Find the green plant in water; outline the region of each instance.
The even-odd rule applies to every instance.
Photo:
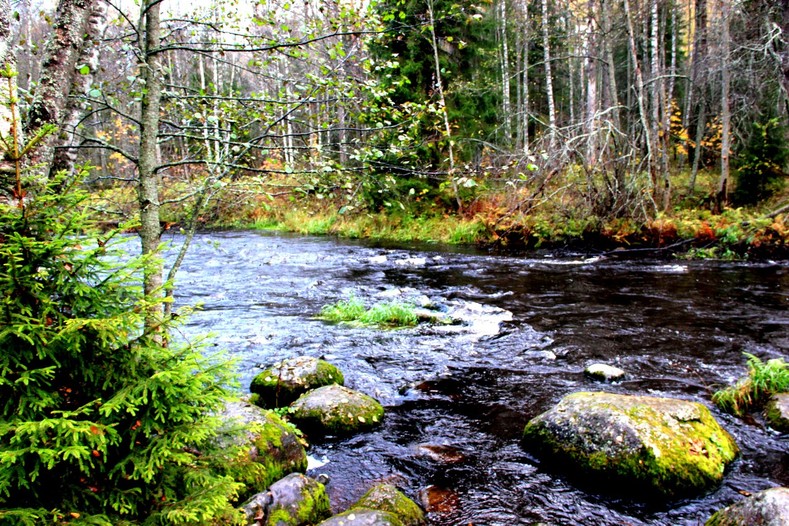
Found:
[[[747,358],[748,366],[748,376],[741,379],[735,384],[714,393],[712,397],[713,402],[724,411],[740,416],[744,415],[747,411],[764,405],[773,394],[789,391],[789,365],[782,358],[774,359],[763,362],[757,357],[748,353],[744,353]]]
[[[366,310],[364,303],[356,297],[352,297],[347,300],[342,300],[334,304],[324,306],[321,310],[320,318],[330,321],[339,322],[350,322],[359,321],[364,314]]]
[[[352,297],[347,300],[342,300],[334,304],[327,305],[322,308],[319,318],[330,321],[355,323],[363,325],[372,325],[390,328],[411,327],[417,325],[418,318],[413,305],[397,302],[389,302],[376,304],[368,310],[360,299]]]
[[[361,316],[360,321],[365,324],[389,327],[411,327],[417,325],[418,318],[412,305],[395,302],[390,302],[375,305]]]

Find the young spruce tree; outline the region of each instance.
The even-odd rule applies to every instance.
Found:
[[[206,357],[199,348],[188,344],[163,346],[143,331],[143,317],[147,304],[140,285],[141,270],[146,261],[123,254],[124,237],[116,234],[101,234],[93,229],[78,180],[45,180],[19,175],[12,199],[0,200],[0,418],[0,525],[236,524],[240,516],[231,503],[241,486],[215,468],[238,453],[211,448],[220,425],[217,417],[231,391],[235,377],[229,364]],[[3,137],[4,153],[20,166],[25,147],[11,137]]]

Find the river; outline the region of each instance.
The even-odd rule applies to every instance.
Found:
[[[185,326],[186,335],[212,332],[214,344],[237,359],[244,389],[259,369],[283,358],[305,355],[322,356],[344,370],[347,385],[380,399],[387,411],[383,425],[373,432],[311,444],[312,474],[327,473],[331,504],[338,512],[357,499],[373,481],[390,480],[415,499],[430,497],[430,525],[701,525],[713,511],[742,497],[741,493],[789,483],[789,441],[764,426],[759,416],[743,421],[713,410],[719,421],[735,438],[743,451],[719,489],[698,498],[655,507],[602,495],[545,471],[519,443],[524,424],[572,391],[593,390],[675,397],[708,404],[714,386],[730,383],[745,372],[744,351],[765,358],[786,357],[789,350],[789,264],[658,261],[624,261],[603,257],[547,253],[493,254],[471,248],[423,246],[386,246],[374,243],[252,232],[198,234],[177,279],[177,303],[202,305]],[[435,305],[463,315],[466,325],[386,331],[331,324],[315,319],[322,306],[354,295],[370,303],[425,295]],[[597,362],[615,365],[629,373],[624,381],[610,386],[584,378],[584,367]]]

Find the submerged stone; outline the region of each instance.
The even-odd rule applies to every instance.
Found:
[[[467,457],[460,449],[454,446],[445,445],[423,444],[418,444],[415,449],[420,456],[424,456],[441,463],[448,464],[457,464],[465,461]]]
[[[625,371],[619,368],[605,364],[594,364],[587,367],[584,372],[586,376],[599,381],[610,382],[619,381],[623,379],[625,375]]]
[[[420,490],[419,494],[419,498],[424,508],[428,512],[443,515],[448,515],[454,513],[460,505],[460,499],[458,495],[454,490],[434,485],[430,485]]]
[[[623,395],[600,392],[579,392],[564,397],[557,406],[531,420],[524,429],[524,443],[546,461],[562,465],[568,472],[583,476],[586,482],[591,482],[604,491],[614,489],[627,492],[640,500],[665,500],[697,494],[720,483],[727,465],[734,460],[739,450],[733,439],[717,422],[707,408],[700,404],[676,399]]]
[[[314,524],[331,515],[329,500],[324,485],[313,479],[299,473],[293,473],[271,485],[267,492],[256,495],[244,504],[243,508],[247,518],[247,523],[251,525],[274,526],[305,526]]]
[[[406,526],[394,514],[379,510],[360,508],[354,508],[323,521],[317,526]]]
[[[275,413],[244,402],[232,402],[227,404],[223,416],[226,422],[224,433],[220,433],[219,442],[222,447],[233,445],[242,446],[246,452],[244,458],[234,459],[232,469],[237,472],[236,477],[252,492],[267,488],[270,484],[290,473],[307,470],[307,455],[301,440],[297,435],[295,428],[287,423]],[[244,431],[239,435],[231,435],[229,430],[240,427]],[[257,463],[250,469],[243,468],[243,464],[249,462]]]
[[[789,393],[780,393],[772,396],[765,409],[765,417],[769,426],[778,431],[784,433],[789,432]]]
[[[303,430],[308,433],[335,435],[341,435],[350,434],[371,428],[379,424],[383,418],[384,410],[380,403],[371,397],[359,392],[337,385],[329,385],[311,391],[303,395],[291,405],[291,419]]]
[[[249,390],[257,395],[255,402],[259,406],[268,408],[285,407],[310,390],[327,385],[334,384],[342,385],[345,381],[342,372],[335,366],[324,360],[312,357],[305,356],[284,360],[265,370],[256,376],[251,383]]]
[[[789,526],[789,489],[784,487],[776,487],[759,492],[717,512],[705,522],[705,526]]]
[[[373,487],[352,506],[351,511],[359,508],[377,510],[390,513],[396,517],[404,526],[420,526],[425,524],[425,517],[423,512],[420,507],[392,484],[381,483]]]

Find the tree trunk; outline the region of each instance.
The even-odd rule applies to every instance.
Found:
[[[646,96],[642,70],[638,59],[632,14],[629,6],[630,0],[624,0],[625,14],[629,40],[629,52],[635,76],[635,93],[637,101],[641,123],[645,137],[645,141],[647,150],[647,156],[650,160],[653,156],[652,147],[651,128],[649,120],[645,98]]]
[[[59,126],[63,123],[69,93],[74,83],[74,76],[81,74],[76,68],[83,46],[83,37],[89,31],[88,27],[95,0],[60,0],[57,8],[51,36],[46,45],[40,82],[35,91],[35,95],[28,111],[28,117],[24,127],[24,136],[33,137],[44,125],[53,124]],[[57,134],[52,134],[47,140],[43,141],[30,157],[29,161],[31,166],[43,166],[46,174],[53,161],[55,143],[59,140]]]
[[[584,76],[586,81],[585,132],[587,136],[587,163],[592,167],[598,162],[598,145],[596,133],[598,126],[597,116],[598,108],[597,69],[597,53],[598,49],[596,21],[597,17],[595,12],[596,0],[587,0],[587,17],[584,52]]]
[[[721,134],[721,150],[720,154],[721,164],[721,170],[716,201],[718,212],[727,204],[730,173],[729,158],[731,143],[731,119],[730,96],[730,73],[729,55],[731,43],[729,27],[729,0],[720,0],[721,34],[721,120],[722,127]]]
[[[68,98],[63,114],[64,115],[58,137],[52,165],[50,169],[50,177],[61,171],[72,172],[76,159],[76,150],[71,147],[74,142],[76,129],[85,111],[85,104],[82,97],[89,93],[95,75],[98,70],[99,45],[107,23],[105,2],[99,1],[93,3],[89,12],[82,47],[76,63],[88,67],[87,73],[83,71],[72,75],[72,83],[69,92],[72,96]]]
[[[548,108],[548,118],[549,122],[548,139],[548,143],[551,150],[554,149],[556,141],[556,117],[551,58],[548,17],[548,0],[542,0],[541,4],[542,12],[542,21],[541,21],[543,44],[546,93]]]
[[[141,223],[139,232],[143,255],[151,257],[150,264],[146,266],[143,278],[144,293],[155,300],[163,297],[163,265],[155,256],[161,241],[160,210],[159,194],[160,176],[157,171],[159,164],[157,143],[159,132],[159,117],[162,93],[159,49],[160,41],[160,2],[156,0],[148,0],[142,3],[138,30],[142,32],[140,46],[141,53],[140,68],[140,77],[146,89],[142,90],[138,169],[138,197]],[[156,332],[161,321],[162,305],[156,305],[146,315],[146,330]]]
[[[510,75],[509,62],[510,64],[507,27],[507,12],[505,0],[499,0],[498,15],[499,13],[499,36],[501,44],[500,49],[500,65],[502,81],[501,87],[502,93],[502,115],[504,139],[503,144],[508,147],[511,143],[512,137],[511,121],[512,122]]]
[[[14,54],[11,49],[9,40],[11,36],[11,27],[10,20],[11,8],[9,0],[0,0],[0,68],[3,72],[3,76],[8,78],[2,78],[0,85],[0,135],[5,138],[11,137],[14,130],[19,130],[18,113],[12,110],[12,101],[16,96],[17,89],[15,73],[16,73],[16,63]],[[0,161],[0,177],[3,183],[0,189],[3,193],[13,188],[16,171],[16,167],[11,157],[4,152]]]
[[[435,28],[435,21],[433,4],[433,0],[428,0],[428,10],[431,40],[434,57],[436,88],[439,98],[445,130],[445,138],[448,144],[449,174],[450,181],[458,207],[458,211],[462,212],[463,206],[459,193],[455,176],[455,164],[453,142],[447,107],[442,82],[441,70],[438,52],[438,46]]]

